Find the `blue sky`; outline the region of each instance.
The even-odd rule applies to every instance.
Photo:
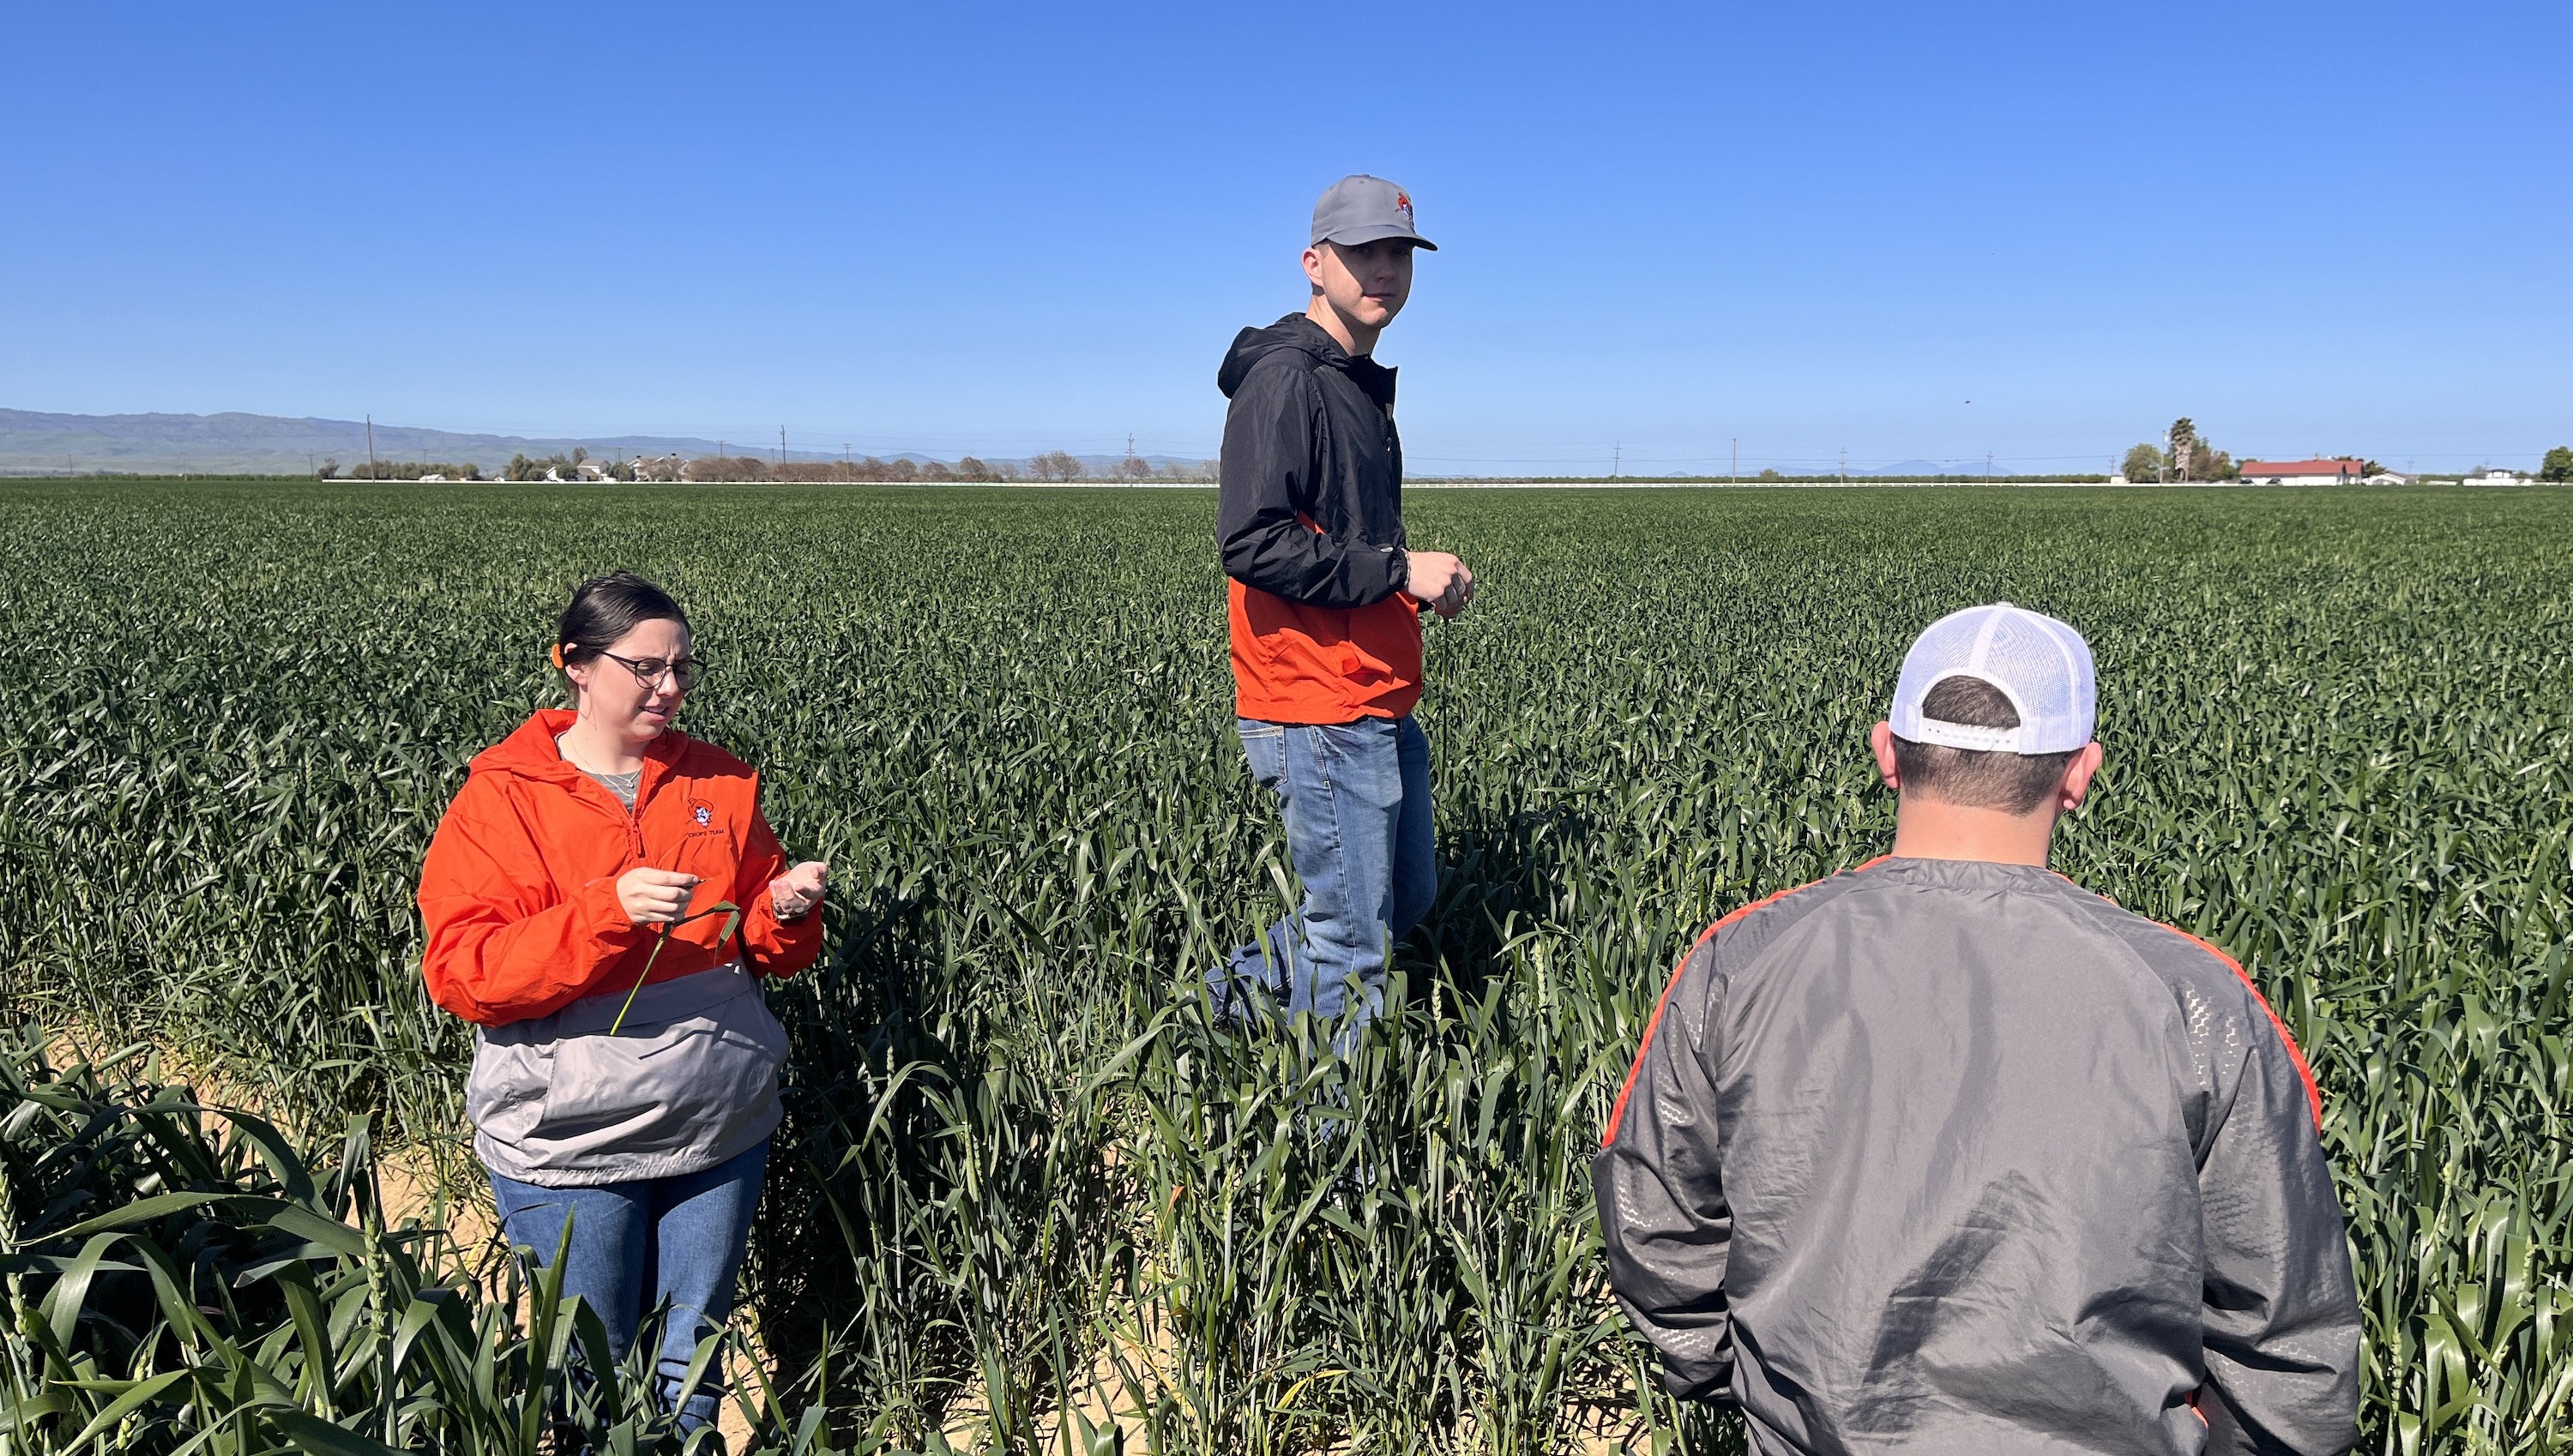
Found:
[[[1414,473],[1679,469],[1759,468],[1995,455],[2007,470],[2090,469],[2183,413],[2237,455],[2356,451],[2396,464],[2523,463],[2572,436],[2573,6],[2454,4],[1153,7],[1149,6],[14,6],[0,13],[0,406],[85,412],[234,409],[545,434],[664,431],[884,452],[1142,451],[1211,454],[1222,424],[1213,370],[1233,331],[1301,306],[1294,259],[1316,191],[1360,169],[1402,182],[1438,243],[1379,358],[1403,368],[1400,415]]]

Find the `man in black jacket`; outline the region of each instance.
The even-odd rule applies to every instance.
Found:
[[[1255,778],[1279,795],[1304,904],[1209,976],[1220,1005],[1231,1011],[1265,988],[1289,1014],[1350,1015],[1350,1035],[1378,1012],[1389,945],[1425,913],[1435,890],[1426,741],[1411,717],[1421,683],[1420,609],[1453,618],[1473,597],[1472,575],[1453,554],[1408,549],[1400,516],[1400,447],[1393,421],[1395,371],[1371,360],[1375,339],[1408,300],[1414,249],[1434,247],[1414,231],[1410,197],[1388,181],[1360,175],[1341,180],[1321,196],[1302,263],[1312,293],[1306,311],[1238,335],[1218,374],[1230,402],[1222,456],[1219,538],[1229,584],[1231,653],[1238,689],[1238,726]],[[1362,997],[1352,1012],[1345,998],[1353,981]]]

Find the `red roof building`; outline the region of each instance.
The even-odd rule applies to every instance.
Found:
[[[2293,484],[2314,483],[2356,483],[2364,476],[2365,466],[2363,460],[2348,458],[2312,458],[2280,461],[2254,460],[2243,461],[2238,468],[2243,480]]]

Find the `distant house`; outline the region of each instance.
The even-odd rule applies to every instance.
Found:
[[[2461,483],[2469,485],[2524,485],[2529,483],[2527,479],[2504,467],[2488,467],[2466,474]]]
[[[2374,485],[2409,485],[2417,483],[2419,476],[2415,474],[2389,470],[2385,470],[2366,476],[2363,483]]]
[[[2247,460],[2239,465],[2240,478],[2246,483],[2293,485],[2328,485],[2357,483],[2365,476],[2365,466],[2362,460],[2344,457],[2292,460]]]

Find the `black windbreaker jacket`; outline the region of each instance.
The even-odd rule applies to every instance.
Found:
[[[1218,530],[1224,569],[1235,580],[1292,602],[1337,609],[1369,606],[1395,593],[1408,580],[1399,500],[1402,457],[1392,415],[1396,371],[1346,352],[1320,327],[1296,313],[1266,329],[1244,329],[1219,369],[1218,384],[1230,401],[1222,452]]]

